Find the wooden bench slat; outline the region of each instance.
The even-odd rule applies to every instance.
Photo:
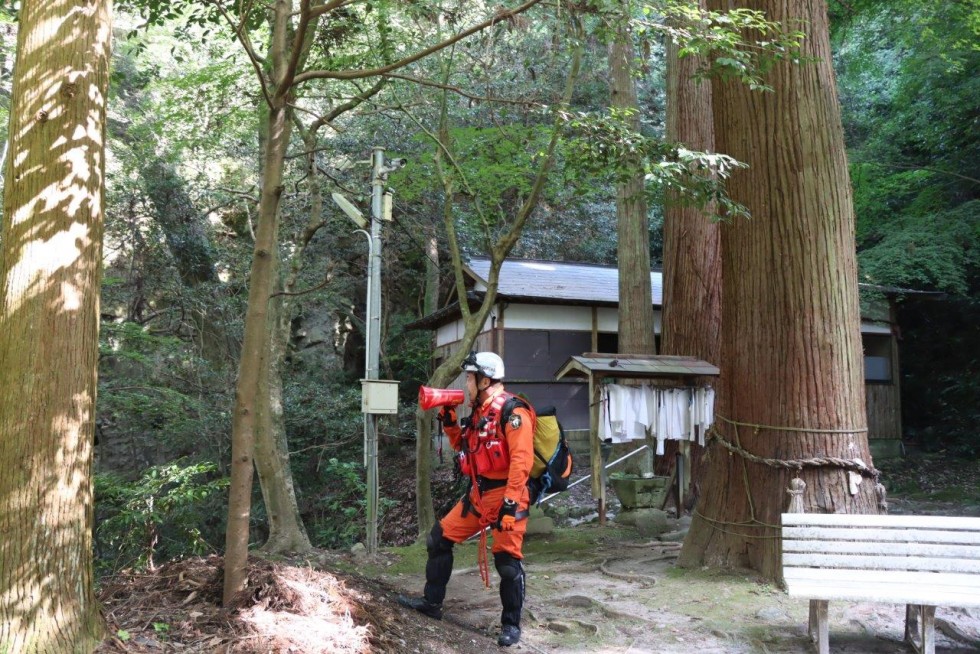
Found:
[[[920,571],[938,573],[967,573],[980,574],[980,560],[949,558],[913,557],[878,555],[802,553],[784,552],[783,557],[784,566],[856,570],[881,570]],[[980,587],[980,575],[974,582]]]
[[[930,604],[920,598],[927,591],[942,596],[956,596],[962,604],[946,604],[946,606],[980,606],[980,596],[976,576],[951,573],[938,575],[930,572],[911,572],[880,570],[816,570],[812,568],[786,568],[783,573],[787,589],[792,596],[805,596],[803,589],[821,589],[821,593],[810,597],[822,599],[858,599],[869,596],[882,597],[899,597],[903,599],[889,600],[898,603],[911,603]],[[905,599],[909,596],[919,598],[914,600]]]
[[[939,516],[933,516],[853,514],[806,514],[782,513],[782,522],[783,526],[807,526],[811,525],[820,526],[824,525],[834,527],[850,526],[863,527],[892,527],[899,528],[980,531],[980,518]]]
[[[980,547],[957,545],[915,542],[885,543],[873,541],[820,541],[787,539],[784,535],[783,552],[829,554],[877,554],[895,556],[939,558],[974,559],[980,562]]]
[[[811,599],[882,602],[896,604],[916,604],[951,607],[980,607],[980,600],[975,591],[963,586],[950,586],[917,588],[898,583],[869,585],[863,582],[849,580],[832,582],[825,580],[809,580],[786,581],[789,596]]]
[[[980,532],[931,529],[888,528],[874,527],[842,527],[814,526],[784,526],[782,531],[784,539],[803,540],[869,540],[881,542],[916,542],[943,543],[967,545],[980,545]]]
[[[970,574],[868,570],[799,568],[786,567],[783,572],[789,595],[813,599],[867,601],[946,606],[980,607],[980,577]]]
[[[980,577],[972,574],[907,571],[866,570],[850,569],[826,569],[786,566],[782,573],[788,585],[791,581],[826,580],[836,583],[854,582],[867,585],[892,584],[904,584],[914,588],[921,588],[937,584],[949,587],[960,587],[971,590],[980,600]]]

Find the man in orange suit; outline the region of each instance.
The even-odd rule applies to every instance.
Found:
[[[491,527],[493,531],[492,553],[499,576],[502,608],[499,646],[509,646],[519,642],[521,614],[525,591],[522,549],[529,503],[528,481],[534,457],[533,438],[536,417],[532,407],[503,389],[504,363],[494,352],[471,352],[462,365],[466,378],[466,388],[473,412],[459,423],[453,407],[442,407],[439,417],[452,446],[457,452],[462,472],[472,480],[469,491],[433,528],[427,539],[428,559],[423,597],[418,598],[399,596],[398,602],[438,620],[442,615],[442,606],[453,565],[453,546]],[[481,556],[485,557],[485,548],[481,542]]]

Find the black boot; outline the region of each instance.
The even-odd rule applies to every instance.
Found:
[[[437,620],[441,620],[443,612],[441,604],[433,604],[428,601],[424,597],[416,598],[403,595],[398,595],[397,602],[401,605],[413,609],[421,613]]]
[[[426,581],[423,596],[418,598],[399,595],[397,599],[398,603],[433,618],[438,620],[442,618],[443,610],[442,605],[446,592],[446,586],[452,573],[453,563],[453,549],[454,543],[443,537],[443,533],[440,523],[436,523],[427,539],[428,560],[426,566]]]
[[[512,625],[503,625],[498,640],[498,646],[510,646],[520,641],[521,629]]]
[[[502,606],[501,621],[502,627],[498,642],[499,646],[509,646],[518,642],[521,634],[520,626],[521,616],[525,592],[525,577],[521,561],[505,552],[494,553],[495,566],[501,579],[500,586],[500,595]]]

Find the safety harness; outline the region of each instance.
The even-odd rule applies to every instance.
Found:
[[[480,501],[484,492],[507,485],[508,479],[493,479],[478,475],[476,461],[471,461],[469,467],[469,476],[471,480],[471,487],[464,496],[462,514],[463,518],[471,512],[480,519],[480,539],[478,549],[478,565],[482,579],[486,587],[490,588],[489,563],[487,553],[487,540],[489,528],[495,525],[499,531],[499,510],[492,516],[484,512]],[[503,390],[493,397],[486,413],[480,420],[484,427],[492,425],[497,435],[503,436],[503,427],[498,420],[501,415],[504,404],[511,398],[517,397]],[[480,430],[482,425],[474,425],[471,420],[463,435],[463,446],[471,457],[481,445],[479,436],[472,437],[471,430]],[[522,520],[528,518],[529,510],[516,512],[515,519]],[[471,495],[474,488],[476,488],[479,507],[474,506]],[[507,466],[509,469],[509,450],[505,449],[507,456]],[[471,438],[476,441],[476,448],[471,445]]]

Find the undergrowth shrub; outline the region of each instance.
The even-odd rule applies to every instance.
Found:
[[[147,469],[139,479],[129,481],[114,473],[104,473],[95,475],[96,511],[95,546],[97,564],[104,574],[126,567],[152,568],[157,560],[169,560],[188,555],[199,555],[216,550],[215,545],[221,542],[223,527],[220,521],[206,516],[222,516],[224,493],[220,492],[228,486],[229,480],[216,474],[217,466],[209,462],[193,463],[180,460]]]

